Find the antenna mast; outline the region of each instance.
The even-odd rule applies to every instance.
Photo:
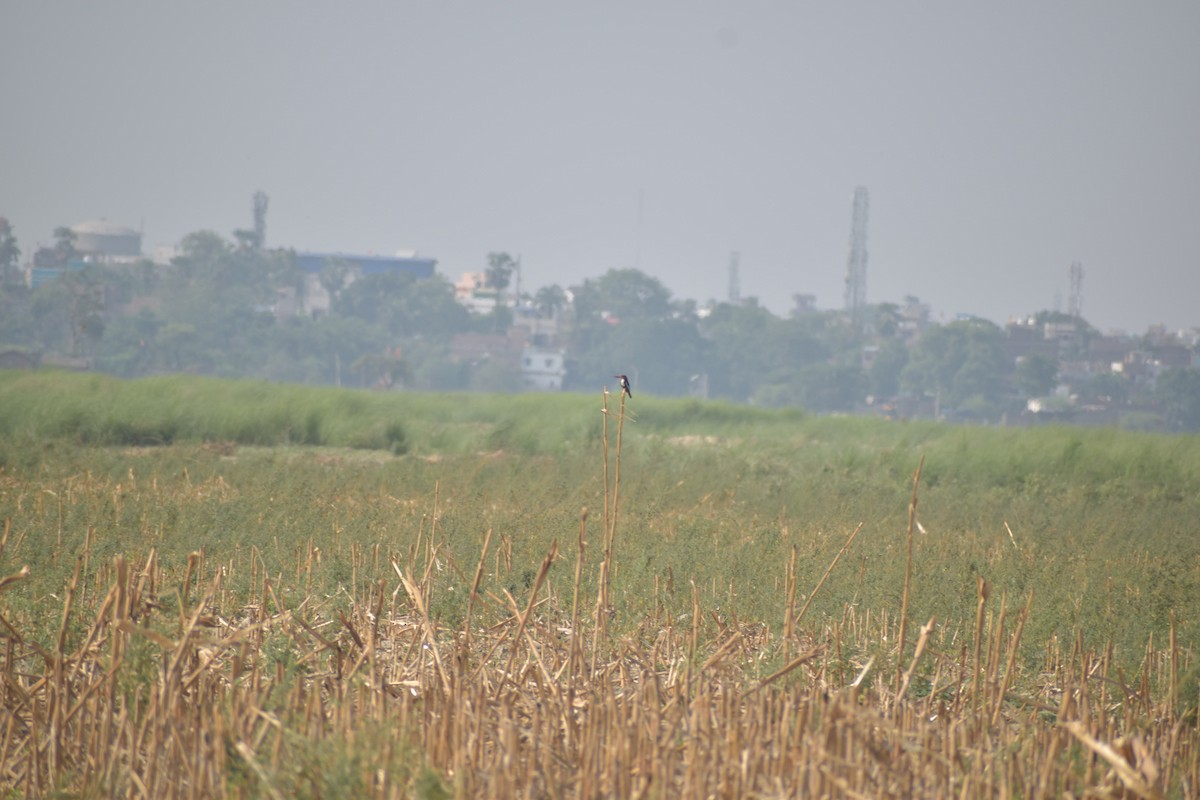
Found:
[[[866,307],[867,236],[869,202],[867,188],[860,186],[855,189],[852,207],[852,225],[849,243],[850,247],[846,273],[845,308],[857,319]]]
[[[269,197],[261,190],[254,193],[253,198],[254,246],[261,249],[265,246],[266,217],[269,203]]]
[[[741,301],[740,288],[740,284],[739,263],[740,255],[738,251],[732,251],[730,257],[728,272],[729,283],[728,286],[728,302],[732,305],[739,305]]]
[[[1080,262],[1073,262],[1069,271],[1069,278],[1070,284],[1068,306],[1068,313],[1075,318],[1080,318],[1082,315],[1082,285],[1084,273],[1082,266]]]

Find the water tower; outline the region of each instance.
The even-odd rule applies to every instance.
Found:
[[[80,223],[70,227],[75,236],[74,248],[81,253],[105,258],[136,257],[141,256],[141,232],[112,223],[105,219],[100,219]]]

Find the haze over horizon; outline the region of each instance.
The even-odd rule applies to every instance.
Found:
[[[10,34],[0,54],[0,216],[8,217],[26,257],[59,227],[101,217],[144,231],[146,252],[198,230],[250,228],[252,192],[268,193],[267,245],[336,252],[418,250],[450,277],[484,268],[490,250],[522,256],[525,286],[572,285],[614,267],[638,266],[685,299],[725,299],[730,251],[740,252],[741,292],[784,314],[794,294],[814,294],[821,309],[842,307],[853,190],[870,190],[868,302],[893,302],[915,294],[942,320],[968,312],[998,321],[1066,304],[1070,264],[1084,265],[1082,316],[1102,330],[1200,326],[1200,263],[1194,230],[1200,219],[1200,5],[1179,0],[1148,5],[1085,2],[984,4],[781,3],[616,2],[586,7],[537,2],[461,5],[366,2],[341,7],[262,3],[149,4],[118,0],[102,4],[7,4],[0,8],[0,26]]]

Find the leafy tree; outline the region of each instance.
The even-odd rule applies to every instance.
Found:
[[[539,288],[534,297],[533,303],[539,315],[544,318],[555,318],[567,305],[567,295],[563,288],[555,284]]]
[[[19,265],[20,249],[10,224],[6,218],[0,216],[0,344],[28,344],[32,323],[30,308],[30,291],[25,284],[24,277]]]
[[[711,343],[711,359],[708,366],[710,391],[715,395],[742,401],[749,399],[773,373],[773,383],[780,384],[779,375],[796,371],[825,360],[829,354],[827,348],[814,332],[816,328],[808,318],[780,319],[756,304],[719,304],[700,324],[700,330]],[[791,404],[793,400],[781,400],[780,404]]]
[[[103,314],[105,309],[103,285],[99,281],[97,271],[90,267],[78,272],[70,272],[57,280],[66,288],[70,298],[68,317],[70,328],[70,352],[74,355],[79,355],[89,350],[91,346],[102,338],[105,328],[105,323]]]
[[[836,343],[830,343],[822,334],[819,316],[793,319],[776,319],[768,329],[768,339],[764,343],[768,357],[773,364],[796,369],[802,369],[825,361],[837,356]],[[858,346],[852,346],[847,352],[856,361],[859,357]]]
[[[574,289],[574,318],[568,343],[575,359],[566,384],[579,389],[595,388],[597,380],[610,382],[613,372],[632,373],[641,370],[639,384],[651,392],[668,394],[685,392],[689,376],[701,370],[701,365],[688,356],[680,356],[671,363],[671,345],[662,336],[676,339],[676,346],[689,347],[699,339],[694,322],[677,320],[677,325],[665,324],[674,318],[670,292],[656,279],[636,269],[611,269],[598,279],[589,279]],[[688,370],[693,370],[679,383],[679,375]],[[690,335],[683,333],[683,328],[690,328]]]
[[[488,266],[485,272],[485,285],[499,293],[508,287],[511,281],[511,276],[517,267],[517,263],[507,252],[492,252],[487,255]]]
[[[877,335],[885,337],[893,337],[897,335],[901,319],[900,309],[898,305],[893,303],[881,303],[871,307],[870,311],[872,320],[872,327]]]
[[[143,309],[135,315],[116,317],[107,328],[103,341],[96,354],[95,361],[97,368],[121,377],[130,378],[150,374],[163,368],[158,362],[158,334],[165,324],[164,320],[150,309]]]
[[[210,352],[203,348],[201,340],[194,325],[181,322],[170,322],[163,326],[156,339],[157,359],[165,372],[208,373],[214,371]]]
[[[20,250],[11,225],[5,217],[0,217],[0,290],[24,284],[19,265]]]
[[[807,366],[800,369],[782,369],[771,375],[757,391],[754,398],[757,403],[771,407],[796,406],[816,412],[853,411],[863,399],[868,385],[867,376],[859,365],[821,363]]]
[[[1058,363],[1056,359],[1040,353],[1033,353],[1019,358],[1015,370],[1015,379],[1020,390],[1028,397],[1038,397],[1046,395],[1053,389],[1057,382],[1058,372]]]
[[[187,369],[191,371],[229,375],[260,374],[266,354],[269,334],[274,324],[273,305],[277,297],[277,287],[293,278],[294,261],[286,250],[271,252],[235,247],[214,232],[200,231],[185,236],[180,245],[181,254],[174,259],[163,280],[162,313],[171,322],[185,327],[172,330],[188,330],[193,338],[186,349],[172,345],[173,359],[190,352],[197,361]]]
[[[1172,430],[1178,431],[1195,432],[1200,431],[1200,369],[1192,367],[1178,368],[1166,370],[1156,381],[1155,393],[1164,410],[1168,427]]]
[[[336,315],[360,319],[385,331],[396,341],[418,337],[444,338],[470,329],[471,321],[469,312],[455,300],[453,286],[442,276],[420,279],[404,273],[385,273],[367,276],[355,282],[341,292],[332,304],[331,311]]]
[[[28,313],[27,317],[28,323],[25,333],[17,343],[27,344],[47,352],[65,352],[71,347],[70,320],[72,301],[72,296],[65,282],[56,280],[43,284],[30,292],[27,305]]]
[[[271,380],[321,384],[341,384],[351,382],[354,364],[364,355],[386,352],[390,338],[385,332],[360,320],[327,316],[314,320],[306,316],[295,316],[280,321],[268,330],[261,375]]]
[[[268,309],[245,306],[233,306],[213,315],[208,324],[202,330],[202,344],[208,352],[207,357],[215,374],[230,377],[260,374],[269,350],[268,344],[276,323],[273,313]]]
[[[1123,405],[1128,402],[1130,393],[1131,381],[1122,375],[1113,373],[1107,373],[1092,377],[1079,387],[1079,394],[1085,401],[1109,403],[1117,405]]]
[[[766,377],[780,366],[772,355],[770,345],[779,322],[767,309],[757,306],[719,304],[701,323],[700,330],[711,343],[712,357],[709,367],[709,391],[715,396],[742,401],[749,399]]]
[[[75,232],[68,227],[59,227],[54,230],[55,245],[53,249],[56,262],[60,265],[65,265],[71,260],[81,255],[76,247],[77,239]]]
[[[879,350],[868,373],[869,392],[877,399],[884,399],[892,397],[898,393],[900,388],[900,376],[909,359],[908,349],[900,339],[890,338],[883,341],[879,346]]]
[[[998,405],[1002,399],[1003,382],[1009,370],[1003,344],[1003,331],[993,323],[980,319],[957,321],[927,330],[911,348],[909,360],[900,375],[901,386],[907,391],[938,398],[940,403],[952,408],[972,397],[979,396]]]
[[[0,343],[7,345],[33,345],[34,322],[31,311],[32,307],[32,293],[22,285],[0,288]]]
[[[259,298],[252,292],[247,292],[241,276],[236,273],[232,261],[232,247],[217,234],[206,230],[189,234],[180,242],[180,255],[173,260],[165,280],[164,309],[170,318],[202,323],[217,308],[224,306],[250,304]]]
[[[621,320],[644,318],[653,319],[663,319],[672,315],[671,293],[660,281],[639,270],[631,269],[611,269],[598,279],[589,279],[574,289],[574,306],[578,321],[600,322],[604,318],[611,317]]]
[[[596,330],[591,347],[576,351],[566,383],[569,387],[585,390],[612,383],[612,375],[619,373],[635,375],[638,388],[652,394],[678,395],[687,394],[692,376],[704,371],[710,346],[691,321],[671,318],[662,319],[634,318]]]
[[[476,332],[489,334],[502,335],[506,333],[513,324],[515,316],[512,309],[508,306],[496,304],[487,314],[469,316],[470,322],[470,329]]]
[[[318,281],[328,294],[331,300],[337,296],[345,286],[353,270],[352,266],[346,259],[338,257],[328,258],[318,274]]]

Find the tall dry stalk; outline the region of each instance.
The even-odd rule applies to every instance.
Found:
[[[791,553],[785,576],[785,613],[783,627],[783,638],[786,643],[785,647],[790,655],[791,641],[794,634],[795,612],[794,605],[797,580],[796,575],[797,546],[793,544],[791,548]]]
[[[511,680],[513,667],[520,644],[520,640],[525,632],[529,619],[536,604],[536,599],[550,568],[557,556],[557,540],[552,540],[551,548],[544,560],[535,579],[525,611],[519,614],[517,631],[513,637],[507,664],[500,676],[500,681],[495,691],[498,697],[506,682]]]
[[[494,530],[489,526],[483,545],[470,590],[464,624],[465,636],[464,650],[469,652],[471,633],[471,625],[472,613],[477,600],[479,587],[482,579],[491,538]]]
[[[798,625],[805,615],[813,599],[822,587],[832,572],[834,568],[842,556],[848,549],[863,527],[864,523],[859,523],[838,552],[808,597],[795,618],[793,625]]]
[[[574,679],[581,664],[582,656],[582,633],[580,629],[579,598],[585,555],[585,534],[588,511],[586,507],[580,511],[577,545],[577,557],[574,575],[571,612],[571,647],[569,659],[569,676]]]
[[[612,509],[606,543],[606,559],[609,563],[611,572],[611,559],[617,524],[622,446],[623,425],[625,420],[626,395],[623,391],[620,396],[614,469],[612,504]]]
[[[620,472],[623,426],[625,419],[625,392],[621,393],[619,405],[613,476],[610,501],[608,470],[609,461],[608,436],[608,392],[606,387],[603,393],[602,420],[602,437],[605,505],[604,514],[605,527],[604,536],[604,548],[598,604],[598,626],[602,632],[607,633],[607,626],[600,616],[606,617],[611,609],[610,589],[613,573],[613,555],[619,503]]]
[[[916,523],[917,493],[925,456],[921,456],[914,474],[912,492],[909,507],[906,542],[905,568],[899,626],[896,679],[896,691],[898,696],[903,680],[903,660],[906,641],[909,597],[911,584],[913,536]]]
[[[390,560],[401,581],[390,607],[379,584],[323,621],[318,599],[301,597],[303,573],[277,594],[300,601],[294,611],[284,610],[266,574],[256,591],[273,596],[275,613],[238,614],[238,601],[222,587],[261,557],[250,552],[201,580],[192,606],[165,611],[151,603],[152,592],[182,594],[183,573],[162,569],[152,552],[137,569],[117,559],[99,610],[81,607],[83,575],[72,577],[56,607],[56,653],[40,647],[10,622],[13,606],[0,606],[0,784],[14,796],[265,797],[322,796],[579,796],[1188,797],[1200,782],[1200,732],[1172,712],[1171,674],[1187,675],[1196,657],[1184,644],[1148,645],[1138,677],[1126,681],[1109,647],[1088,651],[1081,638],[1046,644],[1043,665],[1027,673],[1014,668],[1026,609],[1010,633],[999,616],[985,629],[982,585],[975,654],[929,622],[922,627],[897,697],[887,676],[872,674],[873,655],[838,679],[842,648],[859,656],[893,641],[894,618],[850,608],[814,635],[824,643],[788,660],[781,639],[759,639],[745,622],[725,625],[693,580],[690,625],[663,627],[649,617],[624,631],[619,650],[564,682],[578,643],[562,633],[580,611],[544,588],[553,546],[522,609],[514,603],[475,606],[470,644],[475,673],[451,669],[444,658],[459,656],[465,639],[432,617],[417,576],[403,573],[399,553]],[[940,661],[929,694],[909,695],[919,661],[932,652]],[[263,633],[289,650],[295,668],[287,668],[263,648]],[[945,683],[937,675],[974,669],[974,685]],[[130,682],[147,653],[152,653],[148,679]],[[71,634],[85,614],[96,621],[77,642]],[[945,692],[975,696],[976,703],[947,704]],[[718,635],[706,639],[701,619],[718,619]],[[0,579],[0,592],[24,583],[20,574]],[[117,658],[103,645],[121,641]]]
[[[601,414],[602,428],[602,454],[604,505],[603,511],[604,539],[605,548],[607,553],[608,541],[610,504],[609,460],[608,449],[609,444],[608,435],[608,424],[609,410],[608,403],[609,393],[606,386],[602,392],[602,410]]]
[[[984,615],[984,608],[990,593],[989,583],[981,576],[977,576],[977,607],[974,631],[974,648],[973,657],[970,663],[972,674],[971,705],[973,709],[978,711],[981,701],[979,685],[983,668],[981,661]]]

